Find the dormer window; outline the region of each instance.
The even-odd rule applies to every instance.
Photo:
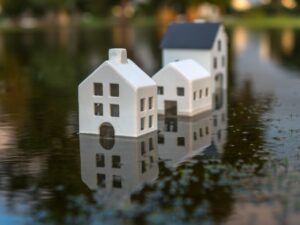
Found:
[[[94,95],[97,96],[103,96],[103,87],[102,83],[94,83]]]
[[[110,86],[110,96],[115,97],[119,97],[119,84],[111,83]]]

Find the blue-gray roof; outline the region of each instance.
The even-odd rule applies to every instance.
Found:
[[[207,50],[212,48],[218,31],[221,25],[220,23],[204,22],[202,23],[172,23],[168,28],[161,43],[161,48],[165,48],[194,49],[205,49]]]

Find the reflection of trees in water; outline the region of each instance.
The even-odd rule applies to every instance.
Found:
[[[223,158],[224,162],[225,162],[238,167],[239,163],[247,165],[253,165],[257,166],[257,173],[262,167],[264,163],[263,155],[267,153],[262,150],[264,145],[265,125],[262,117],[264,113],[268,111],[271,101],[269,97],[259,96],[255,96],[253,92],[251,81],[246,81],[239,90],[231,91],[235,94],[230,97],[229,106],[229,119],[230,127],[228,131],[228,142],[225,148]]]
[[[300,32],[297,30],[289,28],[284,28],[286,29],[278,29],[270,30],[266,31],[266,35],[268,35],[270,40],[270,45],[271,57],[276,61],[282,64],[283,64],[284,67],[291,68],[291,69],[296,68],[294,69],[300,68],[299,60],[300,56]]]
[[[78,221],[66,221],[67,218],[78,218],[76,214],[83,217],[87,214],[82,204],[71,201],[81,195],[85,199],[87,208],[91,203],[91,194],[81,181],[78,154],[74,153],[78,145],[77,139],[72,134],[76,132],[77,116],[77,84],[96,66],[106,59],[109,46],[115,46],[112,37],[113,30],[105,29],[103,30],[89,30],[75,34],[66,32],[62,35],[74,34],[77,38],[64,36],[70,41],[61,41],[57,31],[18,33],[4,33],[2,38],[4,43],[2,51],[3,59],[0,63],[0,80],[4,82],[5,92],[0,94],[0,100],[3,112],[8,114],[14,126],[17,133],[17,148],[9,152],[13,155],[18,155],[18,159],[13,160],[6,163],[1,163],[1,172],[7,176],[7,183],[1,183],[0,187],[8,192],[8,201],[13,209],[21,200],[29,203],[28,209],[36,220],[40,220],[44,224],[48,223],[55,224],[85,224]],[[25,193],[26,199],[20,200],[19,193]],[[152,31],[150,37],[152,45],[155,35]],[[143,38],[147,38],[146,33],[147,29],[143,29]],[[34,173],[31,172],[28,165],[32,165]]]

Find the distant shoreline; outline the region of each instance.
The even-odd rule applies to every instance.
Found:
[[[229,16],[224,18],[224,24],[228,27],[242,26],[246,27],[255,28],[300,28],[300,16],[290,16],[282,15],[280,16],[251,16],[243,17]],[[81,18],[78,22],[71,21],[68,26],[76,26],[85,29],[96,29],[108,27],[115,25],[119,23],[117,19],[113,18],[101,18],[92,17],[88,18]],[[16,25],[7,22],[7,19],[2,19],[0,22],[0,31],[36,30],[44,29],[48,27],[48,26],[37,20],[35,22],[33,26],[22,26],[22,23]],[[159,21],[154,17],[137,17],[128,20],[129,25],[130,24],[141,26],[155,26],[159,24]]]

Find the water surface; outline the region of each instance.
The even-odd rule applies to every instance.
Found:
[[[216,111],[198,116],[190,120],[179,119],[171,120],[159,119],[160,132],[138,139],[117,138],[111,151],[103,148],[98,138],[78,135],[77,86],[96,66],[106,59],[108,47],[126,47],[131,58],[151,76],[160,68],[160,30],[155,27],[115,27],[110,29],[88,30],[58,30],[10,32],[0,32],[0,224],[200,224],[297,224],[299,220],[300,200],[299,126],[300,68],[300,31],[291,29],[259,30],[237,27],[229,30],[230,49],[229,62],[229,90],[222,93],[224,102]]]

